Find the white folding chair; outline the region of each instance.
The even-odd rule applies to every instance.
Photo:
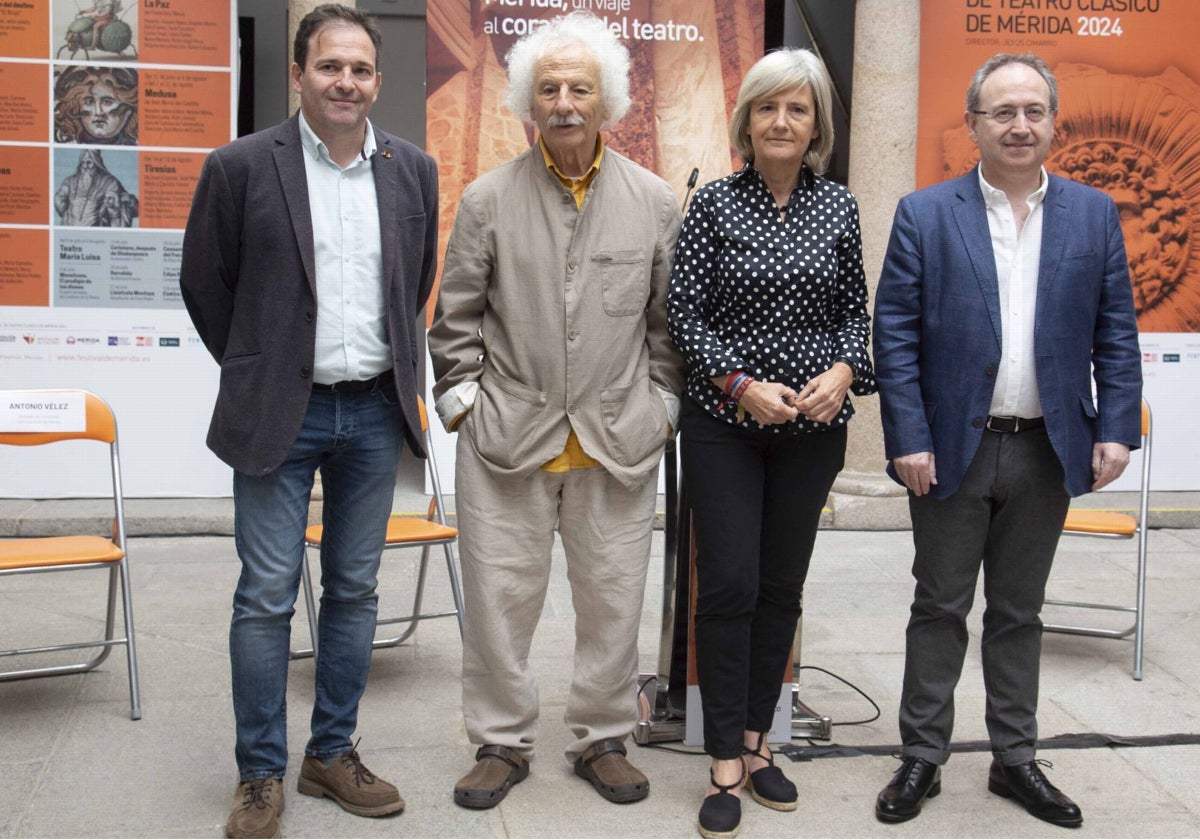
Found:
[[[50,400],[82,395],[85,401],[86,425],[82,431],[18,431],[0,432],[0,444],[27,447],[41,446],[69,440],[90,440],[108,444],[114,517],[109,538],[85,534],[0,541],[0,576],[100,569],[108,571],[108,590],[103,639],[53,645],[0,650],[0,658],[40,656],[61,651],[100,648],[93,657],[71,664],[35,667],[0,672],[0,682],[39,677],[89,672],[106,660],[113,646],[124,645],[126,649],[132,720],[139,720],[141,715],[136,651],[116,422],[110,407],[97,395],[82,391],[45,390],[19,392]],[[116,636],[115,614],[118,591],[123,605],[124,635]]]
[[[422,548],[412,607],[408,615],[377,619],[377,626],[397,624],[406,625],[402,632],[390,638],[375,639],[373,649],[396,647],[406,641],[416,630],[422,620],[453,616],[457,618],[461,637],[464,627],[463,597],[453,545],[457,539],[457,529],[448,525],[434,450],[428,427],[428,419],[424,402],[418,398],[422,429],[427,455],[427,465],[434,493],[425,517],[393,516],[389,519],[384,548],[385,555],[393,549]],[[455,609],[436,612],[421,612],[431,550],[435,546],[442,546]],[[310,633],[311,647],[290,652],[291,659],[312,657],[318,652],[317,613],[307,553],[308,548],[320,552],[323,525],[311,525],[306,531],[306,556],[302,568],[302,586]]]
[[[1044,604],[1061,607],[1133,613],[1133,623],[1126,628],[1118,629],[1091,626],[1048,623],[1043,628],[1045,632],[1079,635],[1116,639],[1123,639],[1133,636],[1134,642],[1133,679],[1142,680],[1147,556],[1147,533],[1152,445],[1152,423],[1151,412],[1147,402],[1142,400],[1141,451],[1142,464],[1137,517],[1122,513],[1073,508],[1068,513],[1063,532],[1067,536],[1085,536],[1115,539],[1131,539],[1136,541],[1137,564],[1135,602],[1131,605],[1056,600],[1046,599]]]

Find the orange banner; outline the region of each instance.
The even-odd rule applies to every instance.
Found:
[[[28,147],[14,146],[4,148],[4,162],[0,166],[0,224],[45,224],[50,212],[50,204],[47,189],[47,178],[49,170],[49,150],[44,147]]]
[[[923,0],[921,7],[921,46],[917,168],[918,187],[966,172],[978,158],[964,128],[965,92],[974,71],[990,56],[999,52],[1033,52],[1044,58],[1056,75],[1061,99],[1046,169],[1107,191],[1119,207],[1129,260],[1143,354],[1144,394],[1155,412],[1156,451],[1171,453],[1154,466],[1154,490],[1195,490],[1200,480],[1200,451],[1195,442],[1195,419],[1200,403],[1195,383],[1200,363],[1200,58],[1195,39],[1200,32],[1200,3],[1192,0]],[[1135,490],[1137,470],[1132,466],[1111,489]]]
[[[991,55],[1000,52],[1034,52],[1046,60],[1058,79],[1060,101],[1054,140],[1046,164],[1047,170],[1109,191],[1120,208],[1133,279],[1140,328],[1143,333],[1200,333],[1200,51],[1195,48],[1200,29],[1200,3],[1175,0],[923,0],[921,8],[920,98],[917,152],[918,187],[964,173],[975,164],[978,155],[964,128],[965,93],[972,73]]]
[[[186,223],[193,193],[205,157],[203,153],[153,152],[147,151],[140,154],[140,180],[142,195],[140,226],[147,228],[183,228]]]
[[[18,4],[10,3],[0,3],[0,55],[16,58],[42,58],[45,54],[46,45],[49,41],[49,0],[26,0]],[[0,91],[8,91],[6,87],[0,85]]]
[[[663,177],[683,200],[690,172],[698,168],[700,184],[724,176],[735,166],[726,134],[727,120],[744,72],[763,54],[763,15],[761,3],[748,0],[549,0],[529,4],[504,0],[449,0],[427,4],[427,150],[439,161],[441,253],[444,249],[463,188],[479,175],[522,153],[534,139],[534,129],[523,125],[502,103],[507,83],[503,59],[514,42],[546,19],[574,10],[590,11],[603,19],[631,51],[631,108],[622,121],[603,133],[607,144]],[[426,309],[430,321],[435,307]]]
[[[49,116],[46,106],[47,69],[45,65],[8,62],[0,62],[0,114],[4,115],[0,120],[0,140],[23,142],[45,142],[49,129]]]
[[[224,2],[196,2],[192,0],[143,0],[140,4],[140,61],[179,65],[226,66],[230,64],[231,22],[228,3]]]
[[[48,306],[50,293],[49,272],[49,231],[45,229],[22,229],[0,228],[0,306]]]
[[[196,147],[218,147],[230,138],[229,75],[223,71],[209,71],[142,69],[140,73],[141,85],[140,144],[151,146]]]

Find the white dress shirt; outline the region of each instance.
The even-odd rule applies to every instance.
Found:
[[[393,367],[388,339],[378,204],[371,160],[377,149],[372,127],[367,123],[363,148],[353,162],[343,170],[336,164],[301,112],[299,119],[314,239],[317,305],[314,381],[321,384],[368,379]]]
[[[979,180],[985,204],[998,281],[1002,332],[1002,353],[989,413],[998,416],[1032,418],[1041,417],[1043,412],[1038,394],[1034,350],[1034,329],[1044,212],[1043,205],[1049,179],[1043,167],[1040,188],[1027,198],[1029,213],[1019,233],[1010,202],[1006,194],[987,183],[980,168]]]

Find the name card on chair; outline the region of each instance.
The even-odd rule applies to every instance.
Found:
[[[57,391],[12,391],[0,391],[0,432],[72,432],[83,431],[87,428],[86,407],[86,396],[84,392],[71,390]]]

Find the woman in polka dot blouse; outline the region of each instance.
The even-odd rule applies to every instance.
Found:
[[[728,133],[735,151],[747,163],[739,172],[701,187],[692,201],[677,244],[669,301],[669,333],[688,362],[689,373],[681,423],[681,459],[696,528],[697,562],[696,658],[704,713],[705,750],[712,758],[709,789],[699,813],[700,833],[705,837],[735,837],[740,821],[740,788],[746,786],[756,801],[782,812],[797,808],[797,789],[774,764],[764,736],[770,728],[799,614],[801,596],[823,504],[844,461],[847,423],[854,412],[847,391],[864,396],[877,388],[868,353],[869,322],[857,204],[846,187],[821,178],[833,149],[830,77],[819,59],[805,49],[775,51],[754,64],[742,84]]]

